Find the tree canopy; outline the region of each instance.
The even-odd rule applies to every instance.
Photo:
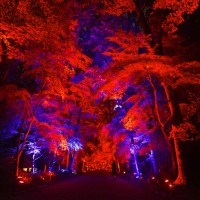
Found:
[[[86,171],[99,170],[111,170],[111,164],[113,159],[117,160],[119,171],[125,169],[128,162],[139,173],[154,174],[159,176],[172,174],[176,184],[185,184],[185,176],[181,152],[181,144],[199,140],[200,120],[199,110],[200,86],[200,61],[196,58],[199,40],[194,41],[194,45],[191,40],[190,27],[185,25],[193,23],[193,19],[199,9],[199,0],[161,0],[149,1],[129,0],[125,1],[117,0],[110,1],[104,0],[73,1],[57,0],[22,0],[10,1],[0,0],[0,102],[0,137],[3,148],[4,157],[13,156],[16,167],[16,176],[20,174],[21,157],[33,154],[33,169],[35,165],[35,158],[43,152],[49,152],[49,160],[43,161],[43,165],[49,165],[49,169],[56,170],[58,165],[72,172],[76,170]],[[190,40],[193,45],[193,52],[188,51],[187,44]],[[149,169],[145,170],[150,159],[152,163],[153,172]],[[181,55],[181,47],[186,51]],[[180,44],[178,49],[177,40]],[[200,20],[199,16],[196,21]]]

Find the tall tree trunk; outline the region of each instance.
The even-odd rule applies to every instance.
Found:
[[[176,154],[177,163],[178,173],[177,177],[173,183],[176,185],[186,185],[186,179],[183,167],[183,163],[181,158],[181,154],[179,148],[178,141],[174,132],[173,132],[172,136],[174,141],[174,145]]]
[[[20,160],[20,156],[21,155],[17,154],[16,161],[16,166],[15,173],[16,179],[19,175],[19,166]]]
[[[154,175],[157,175],[158,173],[155,159],[154,153],[152,149],[150,151],[150,160],[152,164]]]
[[[32,160],[32,173],[35,174],[35,153],[33,153]]]
[[[132,136],[131,141],[131,146],[130,144],[131,154],[134,161],[134,167],[135,169],[134,170],[136,174],[136,176],[138,176],[139,178],[140,174],[138,163],[136,152],[134,144],[134,140]]]
[[[177,165],[177,170],[178,174],[176,180],[175,179],[174,184],[185,185],[186,183],[185,173],[184,173],[182,161],[181,156],[177,139],[175,133],[171,134],[170,136],[172,140],[173,138],[174,146],[175,153]],[[162,85],[165,91],[169,106],[171,115],[171,119],[174,126],[179,126],[182,120],[181,115],[179,108],[176,108],[177,113],[176,111],[175,113],[174,107],[176,106],[174,102],[170,99],[172,99],[167,85],[163,82],[162,81]]]
[[[53,154],[53,159],[52,164],[50,161],[49,164],[49,171],[51,172],[55,171],[53,170],[54,166],[55,162],[56,164],[57,158],[57,153],[56,150]]]
[[[139,178],[140,174],[138,163],[137,157],[134,147],[133,148],[133,153],[135,166],[136,173],[138,178]]]
[[[153,82],[150,73],[149,76],[149,81],[151,85],[153,90],[154,104],[154,109],[158,124],[159,124],[161,130],[164,137],[166,141],[168,146],[168,150],[169,150],[172,162],[172,170],[175,176],[176,169],[177,165],[176,167],[176,159],[174,153],[173,148],[169,140],[169,138],[164,126],[166,122],[162,122],[161,117],[159,110],[158,102],[157,91],[155,86]]]

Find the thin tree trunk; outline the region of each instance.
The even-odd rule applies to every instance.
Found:
[[[134,141],[132,137],[131,140],[132,141],[131,144],[130,149],[131,147],[131,153],[133,157],[134,161],[135,170],[138,177],[140,176],[140,173],[138,164],[137,157],[134,145]]]
[[[3,77],[2,78],[2,82],[4,82],[6,80],[8,73],[10,69],[10,66],[7,66],[6,72],[5,72]]]
[[[19,175],[19,168],[20,156],[21,155],[17,154],[16,161],[16,168],[15,173],[16,179]]]
[[[16,158],[15,171],[15,176],[18,177],[19,175],[19,169],[20,155],[21,157],[20,152],[20,143],[22,135],[22,127],[24,123],[25,119],[25,117],[24,117],[21,124],[19,137],[18,138],[17,150],[16,154]]]
[[[35,174],[35,153],[33,153],[32,162],[32,173]]]
[[[136,155],[134,147],[133,148],[133,153],[135,166],[136,171],[138,178],[140,175],[140,173],[137,159],[137,155]]]
[[[164,82],[161,82],[162,87],[163,86],[166,96],[168,104],[170,110],[170,114],[169,118],[172,119],[174,115],[174,110],[172,102],[170,96],[169,92],[168,87]]]
[[[32,126],[35,119],[34,116],[31,121],[28,129],[24,137],[23,142],[20,149],[19,150],[17,154],[16,167],[16,173],[15,174],[17,178],[19,174],[19,166],[20,160],[24,147],[25,143],[30,132]]]
[[[150,158],[152,165],[154,173],[154,175],[157,175],[158,173],[155,159],[154,153],[152,149],[150,151],[150,155],[151,157]]]

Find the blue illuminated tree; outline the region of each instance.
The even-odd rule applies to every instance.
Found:
[[[41,135],[40,138],[36,135],[38,134],[31,134],[26,141],[24,148],[24,151],[25,155],[31,155],[32,165],[32,172],[34,175],[37,171],[36,172],[37,166],[36,168],[35,163],[38,159],[42,158],[47,151],[48,153],[48,146],[47,141],[44,140],[46,139],[41,138]]]

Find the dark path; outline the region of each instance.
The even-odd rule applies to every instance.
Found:
[[[43,187],[38,189],[34,191],[29,191],[19,195],[13,196],[8,200],[164,200],[168,198],[166,198],[144,189],[134,184],[120,178],[115,181],[112,176],[78,176],[71,179],[66,180],[56,184]]]

